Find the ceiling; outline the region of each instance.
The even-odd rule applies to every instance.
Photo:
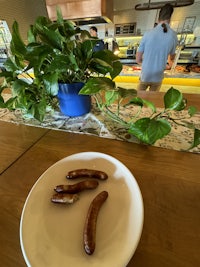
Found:
[[[135,9],[135,5],[140,4],[147,3],[150,1],[148,0],[113,0],[114,6],[114,11],[120,11],[124,10],[124,11],[126,10]],[[151,0],[151,2],[167,2],[167,0]],[[193,2],[197,2],[200,0],[196,0]]]

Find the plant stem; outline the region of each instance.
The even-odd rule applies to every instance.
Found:
[[[119,117],[106,106],[104,107],[106,108],[101,111],[103,112],[110,118],[114,121],[121,124],[123,126],[127,128],[129,127],[127,122],[123,120]]]

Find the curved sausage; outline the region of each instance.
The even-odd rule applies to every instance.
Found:
[[[92,255],[94,253],[96,241],[96,228],[97,220],[99,212],[100,209],[107,198],[108,197],[108,193],[107,191],[103,191],[97,195],[93,200],[90,205],[87,215],[84,227],[83,238],[84,247],[85,251],[88,255]]]
[[[79,199],[79,196],[76,194],[69,194],[61,193],[57,193],[53,195],[51,199],[51,201],[55,203],[66,204],[72,204]]]
[[[78,169],[68,172],[67,176],[66,177],[67,179],[71,179],[87,177],[101,179],[99,180],[104,180],[108,179],[108,175],[105,172],[97,170],[85,169]]]
[[[80,192],[84,190],[91,189],[95,189],[99,184],[99,182],[95,180],[86,180],[79,182],[79,183],[67,185],[57,185],[54,190],[58,193],[76,193]]]

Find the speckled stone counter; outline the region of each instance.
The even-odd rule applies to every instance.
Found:
[[[111,120],[94,107],[93,107],[91,112],[83,116],[77,117],[69,117],[65,116],[59,112],[55,112],[47,114],[44,121],[40,122],[32,118],[23,117],[20,111],[11,112],[6,109],[0,109],[0,120],[20,124],[25,124],[30,126],[34,126],[76,133],[94,135],[103,138],[117,139],[118,140],[129,142],[140,143],[135,137],[128,134],[127,130],[119,124]],[[154,146],[181,151],[186,151],[196,153],[200,153],[200,144],[198,147],[188,150],[191,146],[193,138],[194,130],[178,125],[172,122],[172,129],[170,133],[165,137],[157,141]],[[187,111],[183,111],[178,113],[174,112],[174,118],[179,119],[179,124],[182,122],[193,123],[197,129],[200,129],[200,113],[195,114],[192,118],[189,118]],[[123,120],[128,121],[133,119],[134,115],[138,112],[138,108],[134,106],[131,106],[125,109],[121,109],[120,113],[123,118]],[[147,108],[143,108],[143,110],[138,118],[147,116],[149,117],[151,111]],[[114,112],[117,106],[113,105],[113,110]],[[157,112],[159,112],[163,109],[157,108]]]

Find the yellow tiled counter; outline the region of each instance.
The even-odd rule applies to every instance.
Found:
[[[160,90],[161,92],[165,92],[171,87],[173,87],[179,90],[183,93],[199,93],[200,95],[200,73],[191,72],[187,73],[182,73],[175,71],[173,73],[170,71],[165,71],[164,75],[165,77],[163,80],[162,85]],[[120,75],[115,78],[116,85],[127,89],[137,89],[137,87],[141,70],[132,70],[132,68],[127,67],[129,68],[124,68],[120,74]]]
[[[164,84],[176,85],[193,86],[199,86],[200,88],[200,76],[199,74],[199,78],[182,78],[168,77],[164,78],[163,83]],[[138,83],[139,79],[139,76],[125,76],[119,75],[113,80],[118,83]]]

